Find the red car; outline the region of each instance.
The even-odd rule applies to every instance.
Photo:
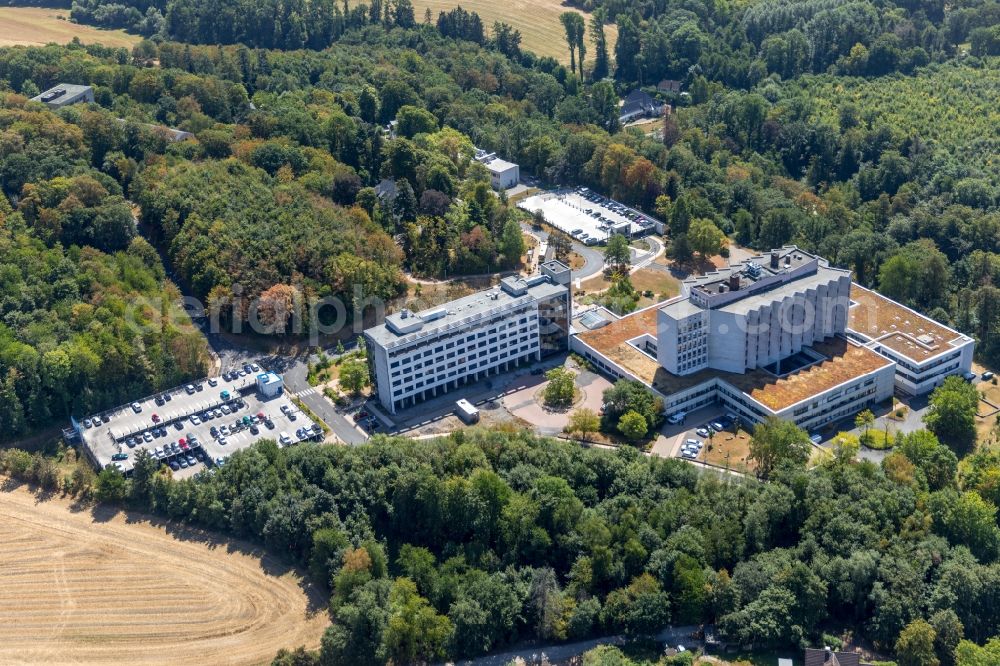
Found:
[[[152,415],[152,419],[153,423],[159,423],[160,421],[160,417],[156,414],[155,413]]]
[[[184,438],[182,438],[178,440],[178,441],[180,448],[185,451],[189,450],[189,446],[187,442]]]
[[[258,412],[257,417],[259,419],[263,422],[266,418],[264,413],[262,412]]]

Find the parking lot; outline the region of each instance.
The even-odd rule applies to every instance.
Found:
[[[529,197],[517,204],[520,208],[532,213],[541,210],[547,222],[581,242],[590,245],[605,243],[611,233],[621,233],[627,236],[639,236],[653,230],[655,223],[647,216],[616,201],[595,193],[584,187],[570,191],[548,192]]]
[[[284,393],[268,398],[257,390],[257,370],[234,376],[209,378],[152,395],[141,400],[98,415],[100,422],[96,426],[93,415],[80,421],[80,429],[84,444],[99,467],[115,464],[125,473],[131,471],[136,452],[145,449],[176,471],[218,464],[234,451],[244,448],[265,437],[275,439],[283,446],[315,437],[314,425]]]

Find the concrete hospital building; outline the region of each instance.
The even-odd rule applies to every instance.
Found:
[[[388,316],[384,324],[365,331],[378,398],[391,413],[488,374],[568,349],[581,354],[607,375],[640,381],[662,397],[667,416],[680,416],[699,407],[720,403],[747,423],[759,422],[774,415],[810,430],[847,417],[892,396],[894,392],[918,396],[938,386],[949,375],[969,372],[975,340],[854,283],[848,270],[830,266],[826,260],[790,245],[710,273],[684,280],[680,296],[622,317],[598,307],[571,318],[569,268],[558,262],[547,262],[538,276],[504,279],[500,286],[420,313],[401,312]]]

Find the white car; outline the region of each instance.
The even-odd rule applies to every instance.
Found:
[[[151,433],[147,431],[143,433],[142,437],[144,441],[148,443],[153,441],[153,437]]]
[[[221,408],[222,414],[226,415],[230,414],[232,410],[230,409],[228,405],[223,405]]]
[[[226,437],[220,434],[220,435],[217,441],[219,445],[223,446],[227,445],[228,442]]]
[[[191,424],[195,425],[199,425],[201,422],[201,420],[197,414],[195,414],[190,417]]]
[[[161,447],[156,447],[153,451],[153,455],[158,458],[160,458],[164,457],[164,452]]]
[[[103,421],[100,417],[95,415],[92,420],[94,426],[98,426],[102,425]]]
[[[291,437],[289,436],[287,432],[282,431],[280,434],[279,439],[280,444],[284,445],[288,445],[292,443]]]
[[[685,449],[681,451],[681,456],[685,458],[692,459],[696,459],[699,451],[692,449]]]
[[[132,402],[131,407],[135,413],[140,413],[142,408],[138,402]]]
[[[215,387],[218,385],[218,379],[216,378],[210,378],[207,380],[210,387]]]
[[[283,404],[280,409],[282,413],[286,414],[286,415],[290,413],[291,409],[289,405],[285,404]]]

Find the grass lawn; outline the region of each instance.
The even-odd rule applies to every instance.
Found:
[[[751,472],[756,468],[756,464],[749,459],[750,434],[741,430],[736,434],[726,431],[717,434],[710,440],[705,440],[705,446],[698,458],[708,463],[742,472]]]
[[[988,402],[1000,407],[1000,384],[994,384],[992,382],[980,382],[977,386],[978,390]]]
[[[488,0],[414,0],[414,5],[416,21],[423,23],[426,8],[430,8],[434,22],[441,11],[448,11],[460,5],[467,11],[479,13],[487,32],[491,34],[494,22],[502,21],[519,30],[522,36],[521,47],[543,56],[550,56],[565,64],[569,64],[569,52],[566,44],[565,33],[558,16],[567,10],[583,14],[589,20],[589,14],[565,5],[559,0],[516,0],[500,3]],[[613,55],[617,37],[617,29],[614,24],[604,26],[609,52]],[[595,49],[588,30],[585,68],[591,65]]]
[[[636,291],[642,293],[648,291],[653,291],[653,299],[642,297],[637,307],[641,308],[674,296],[679,293],[679,281],[669,274],[656,269],[643,268],[630,275],[630,279]],[[611,283],[602,272],[580,283],[581,289],[588,294],[594,294],[602,292],[610,287]]]
[[[671,275],[662,271],[654,269],[644,268],[637,271],[631,275],[631,281],[636,290],[642,292],[647,291],[651,291],[658,296],[660,300],[674,296],[679,293],[680,285],[677,279]]]
[[[67,44],[76,36],[85,44],[99,43],[112,47],[130,47],[141,40],[141,36],[128,34],[121,30],[106,30],[90,26],[80,25],[69,21],[69,11],[65,9],[30,7],[0,7],[0,46],[40,46],[49,43]]]
[[[863,446],[877,450],[885,450],[891,448],[894,444],[894,436],[891,432],[887,435],[884,430],[872,428],[862,435],[860,439]]]
[[[993,415],[988,417],[976,419],[977,439],[979,446],[991,447],[995,447],[1000,444],[1000,428],[997,427],[999,415]]]

